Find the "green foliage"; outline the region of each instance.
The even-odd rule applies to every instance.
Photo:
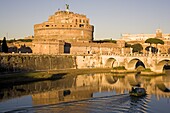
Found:
[[[146,40],[145,43],[156,44],[164,44],[164,41],[160,39],[156,38],[150,38]]]
[[[163,46],[164,42],[164,41],[160,39],[156,38],[150,38],[146,40],[145,43],[150,43],[150,46],[152,44],[156,44],[156,49],[157,49],[154,53],[157,53],[158,52],[157,45],[158,44],[162,44]],[[153,50],[151,51],[153,52]]]
[[[125,48],[129,48],[133,45],[127,43],[126,41],[125,43]]]
[[[27,42],[32,42],[32,39],[19,39],[16,41]]]
[[[147,69],[141,71],[145,72],[152,72],[150,68],[146,68]]]
[[[158,49],[156,47],[148,46],[145,48],[146,51],[150,51],[150,47],[151,49],[152,54],[153,53],[157,53],[158,51]]]
[[[8,53],[8,48],[5,36],[2,42],[2,52]]]
[[[113,67],[113,69],[118,70],[126,70],[124,66],[120,66],[116,67]]]
[[[142,45],[138,43],[131,46],[133,48],[133,52],[141,52],[143,49]]]
[[[7,43],[11,43],[19,41],[24,42],[32,42],[32,39],[19,39],[17,40],[13,39],[11,40],[7,40]]]
[[[117,41],[115,40],[109,39],[106,39],[102,40],[96,40],[92,42],[103,43],[117,43]]]
[[[12,43],[17,41],[14,39],[10,40],[7,40],[7,43]]]

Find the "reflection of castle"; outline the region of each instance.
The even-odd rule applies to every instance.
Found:
[[[68,4],[65,11],[57,11],[54,15],[50,16],[47,22],[44,22],[40,24],[36,24],[34,27],[34,38],[33,45],[34,45],[33,49],[33,53],[44,54],[61,54],[65,53],[76,54],[83,54],[98,53],[99,51],[100,50],[108,52],[109,51],[116,51],[120,52],[120,47],[117,46],[117,44],[111,43],[104,43],[106,44],[97,43],[93,42],[93,35],[94,29],[93,25],[90,25],[90,21],[85,15],[79,14],[74,13],[69,11],[69,9]],[[118,42],[119,45],[124,46],[123,42]]]

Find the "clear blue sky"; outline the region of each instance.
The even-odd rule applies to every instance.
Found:
[[[161,28],[164,33],[170,33],[170,0],[0,0],[0,36],[1,38],[8,35],[9,39],[18,38],[22,38],[26,36],[33,35],[34,33],[33,27],[35,23],[36,24],[41,23],[48,20],[49,15],[53,15],[58,9],[63,10],[65,9],[65,5],[66,3],[70,5],[70,10],[76,13],[88,15],[87,16],[95,27],[95,36],[94,34],[95,39],[104,39],[109,38],[118,39],[122,33],[155,33],[156,28]]]

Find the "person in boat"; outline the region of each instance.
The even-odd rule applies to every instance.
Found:
[[[135,88],[133,86],[131,91],[134,92],[135,92]]]
[[[132,87],[132,89],[130,93],[130,95],[135,96],[139,96],[146,95],[146,90],[144,88],[136,87]]]

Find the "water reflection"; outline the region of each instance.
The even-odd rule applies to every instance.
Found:
[[[22,102],[22,99],[17,101],[10,101],[25,96],[29,96],[28,105],[25,101],[25,106],[29,106],[28,108],[24,108],[24,110],[27,109],[27,111],[35,111],[33,110],[46,112],[45,108],[51,109],[58,113],[61,110],[66,112],[70,109],[72,110],[76,110],[84,112],[104,112],[103,110],[105,107],[105,111],[112,112],[113,110],[119,112],[134,112],[136,109],[139,112],[145,112],[147,111],[152,112],[152,108],[154,108],[151,103],[152,103],[152,96],[156,97],[157,101],[163,98],[167,100],[170,98],[170,75],[162,76],[149,77],[145,76],[141,76],[137,74],[117,75],[110,73],[101,73],[103,74],[85,75],[80,75],[72,77],[67,75],[64,79],[60,79],[53,81],[46,81],[34,83],[15,86],[8,88],[1,89],[0,96],[0,111],[4,110],[11,110],[23,107],[18,103]],[[148,96],[141,98],[137,98],[131,97],[127,94],[131,90],[131,86],[139,85],[145,88],[147,92]],[[13,103],[14,106],[12,107],[8,104]],[[63,110],[67,106],[68,110]],[[37,106],[38,109],[33,107]],[[159,101],[156,102],[159,104]],[[65,106],[63,109],[63,105]],[[61,103],[63,104],[56,104]]]

